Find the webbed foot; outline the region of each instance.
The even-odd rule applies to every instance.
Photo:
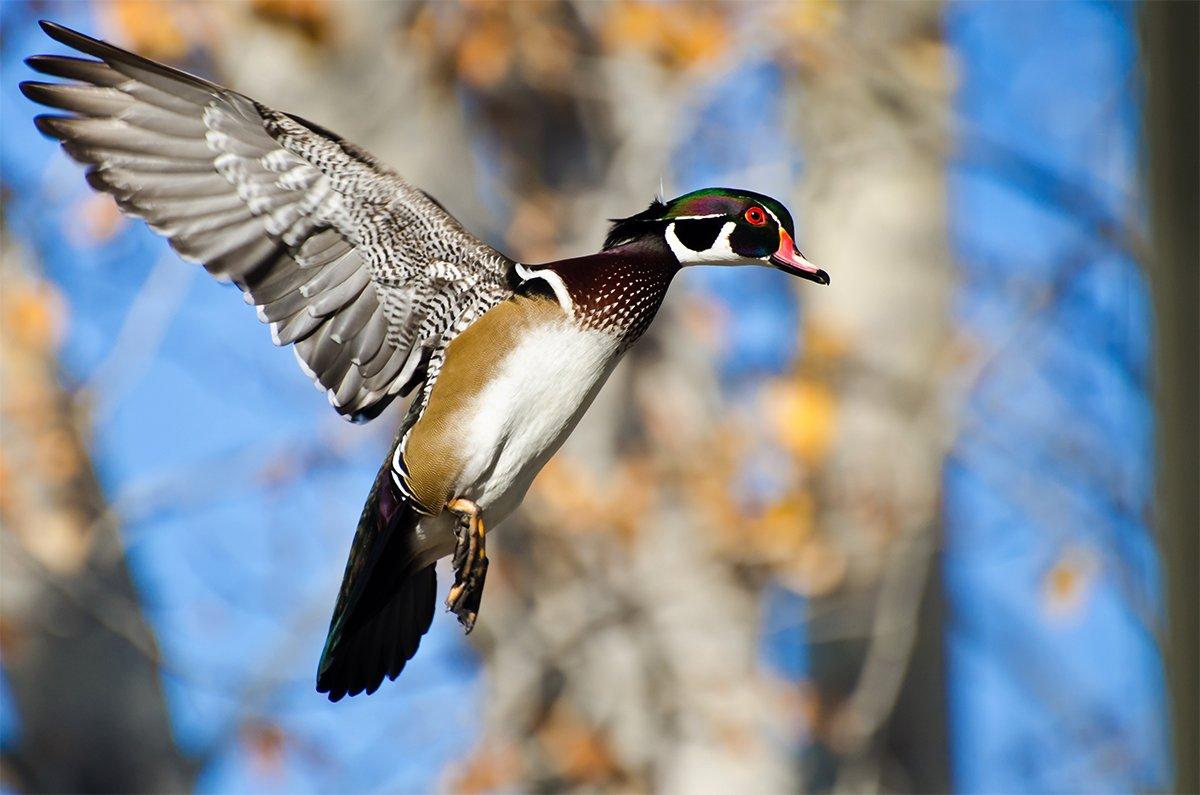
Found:
[[[480,607],[482,592],[489,562],[485,550],[485,527],[480,508],[473,501],[458,497],[447,504],[447,509],[456,514],[458,518],[456,527],[457,543],[452,562],[455,573],[455,582],[449,592],[446,602],[447,608],[455,614],[467,633],[473,629]]]

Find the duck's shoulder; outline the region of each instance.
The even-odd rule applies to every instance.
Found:
[[[508,358],[521,344],[522,340],[542,330],[569,326],[569,317],[553,296],[536,292],[523,291],[514,294],[489,309],[453,339],[446,348],[445,355],[419,423],[431,427],[449,419],[459,407],[468,404],[499,372]]]

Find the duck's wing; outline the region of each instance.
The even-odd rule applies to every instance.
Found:
[[[60,140],[71,157],[86,165],[89,184],[114,196],[123,211],[144,220],[185,258],[200,263],[216,278],[236,284],[270,328],[275,345],[292,345],[302,369],[325,391],[338,413],[357,420],[374,418],[389,402],[425,379],[430,360],[456,332],[511,292],[512,262],[468,233],[438,203],[353,144],[297,116],[273,110],[241,94],[50,22],[40,23],[50,37],[98,60],[40,54],[26,60],[34,70],[69,82],[25,82],[20,86],[27,97],[68,114],[38,116],[39,130]]]

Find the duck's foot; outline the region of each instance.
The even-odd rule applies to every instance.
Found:
[[[478,614],[488,563],[485,548],[485,527],[480,508],[472,501],[459,497],[447,504],[447,509],[459,516],[456,528],[457,544],[452,560],[455,573],[455,582],[449,592],[446,602],[447,608],[455,614],[467,633],[471,633]]]

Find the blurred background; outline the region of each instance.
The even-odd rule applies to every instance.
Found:
[[[541,2],[139,2],[1,3],[0,160],[3,187],[0,514],[0,790],[24,791],[377,792],[1196,792],[1196,5],[1159,3]],[[470,638],[442,614],[399,681],[334,705],[314,692],[315,668],[358,512],[403,409],[362,428],[341,421],[240,300],[85,186],[81,170],[31,125],[38,109],[16,91],[28,54],[63,51],[35,27],[49,18],[217,81],[338,130],[438,197],[467,227],[512,257],[531,263],[597,250],[609,219],[643,210],[662,183],[668,197],[711,184],[771,193],[794,210],[802,250],[833,275],[826,289],[762,269],[691,269],[678,280],[656,325],[623,363],[571,440],[535,483],[522,511],[488,541],[494,560],[480,621]]]

